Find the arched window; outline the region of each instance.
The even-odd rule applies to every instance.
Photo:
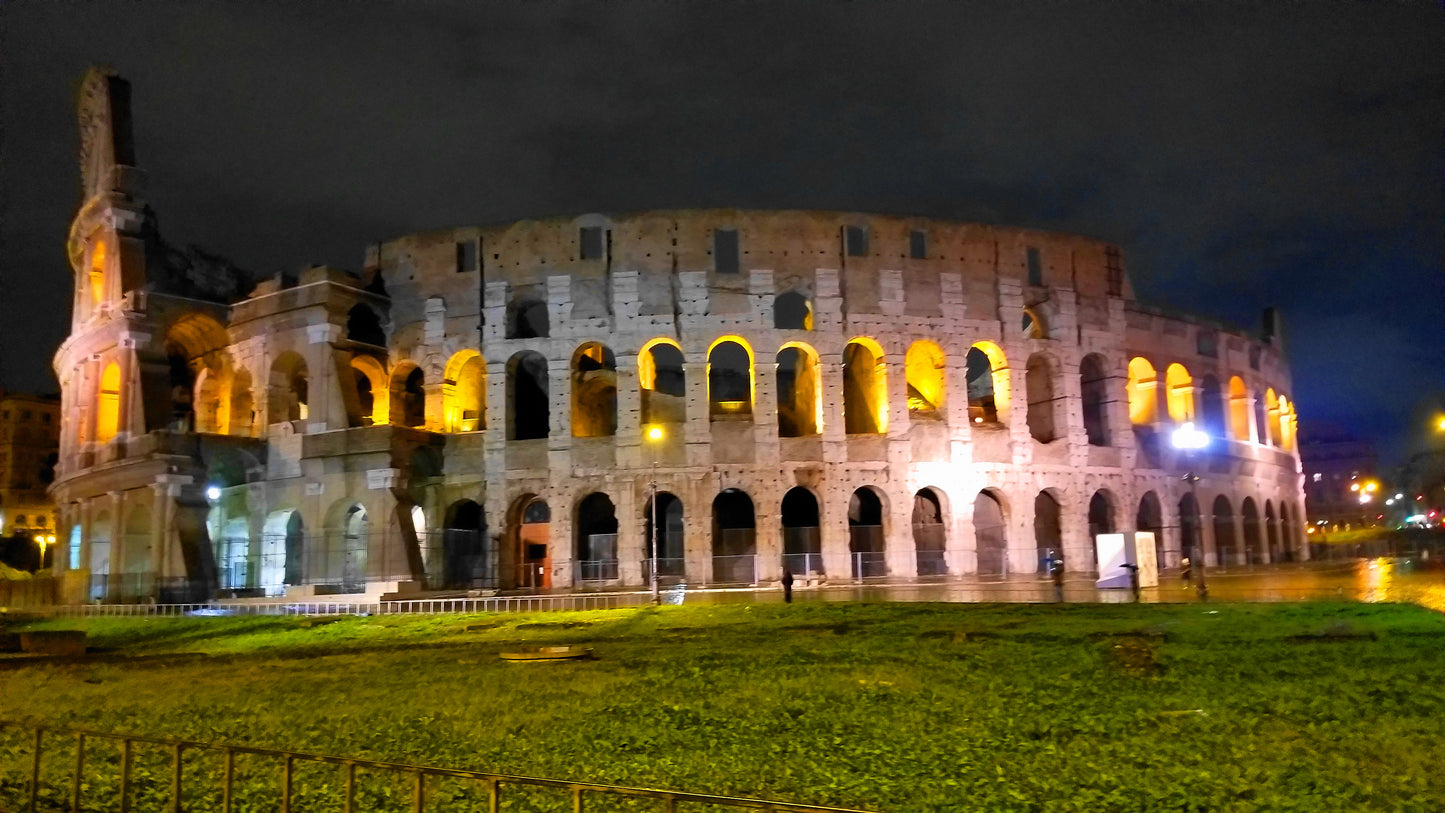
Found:
[[[1042,339],[1047,338],[1047,332],[1046,325],[1037,312],[1030,308],[1025,308],[1022,315],[1021,334],[1025,339]]]
[[[614,580],[618,578],[617,538],[619,524],[615,514],[614,504],[606,494],[594,492],[583,499],[578,505],[576,516],[576,555],[579,581],[597,581]]]
[[[571,426],[572,436],[580,438],[608,437],[616,435],[617,417],[616,367],[615,355],[606,346],[596,342],[582,344],[574,353],[571,361],[572,407]]]
[[[463,350],[453,355],[447,366],[442,388],[443,400],[444,430],[450,432],[468,432],[479,431],[486,428],[486,383],[485,361],[476,350]]]
[[[537,352],[525,351],[513,356],[508,363],[507,374],[508,378],[507,423],[509,440],[527,440],[548,438],[550,430],[550,416],[548,366],[545,358]]]
[[[268,408],[268,419],[270,423],[304,420],[309,416],[307,367],[303,358],[292,350],[281,354],[272,365],[270,375],[270,388]]]
[[[1166,369],[1166,391],[1169,416],[1176,424],[1194,420],[1195,416],[1193,381],[1187,370],[1181,364],[1173,363]]]
[[[1267,437],[1269,445],[1277,447],[1281,446],[1280,418],[1281,412],[1279,399],[1272,388],[1267,388],[1265,398]]]
[[[411,427],[423,427],[426,422],[426,407],[425,374],[419,366],[409,362],[401,362],[394,370],[392,376],[391,409],[391,422],[399,425]]]
[[[979,342],[972,345],[967,355],[967,380],[970,423],[975,424],[994,425],[1007,422],[1007,412],[1010,399],[1010,382],[1007,362],[1002,350],[993,342]]]
[[[379,361],[369,356],[357,355],[351,361],[352,382],[357,400],[357,413],[353,419],[353,425],[362,426],[389,423],[390,392],[385,372]]]
[[[779,437],[804,437],[820,434],[822,425],[822,391],[821,370],[816,352],[807,345],[794,343],[785,346],[778,352],[776,365]]]
[[[114,361],[105,367],[101,377],[97,401],[96,416],[96,441],[103,443],[109,442],[118,433],[119,423],[119,405],[121,381],[120,368]]]
[[[943,499],[937,489],[929,487],[915,492],[912,516],[912,532],[916,555],[918,576],[942,576],[948,573],[946,558],[947,539],[948,535]]]
[[[1049,443],[1056,439],[1058,423],[1057,416],[1059,402],[1056,396],[1055,383],[1056,373],[1054,361],[1046,355],[1036,353],[1029,357],[1026,368],[1027,422],[1032,438],[1041,443]]]
[[[713,421],[735,418],[752,419],[752,353],[740,339],[724,338],[714,343],[708,355],[708,373],[710,416]]]
[[[1034,526],[1036,546],[1036,559],[1042,568],[1044,562],[1049,558],[1059,558],[1062,554],[1061,508],[1058,501],[1053,494],[1046,490],[1038,492],[1034,501]]]
[[[1004,573],[1007,566],[1007,525],[1003,506],[998,496],[989,488],[977,494],[974,502],[973,521],[976,542],[977,572],[982,575],[994,575]]]
[[[1230,379],[1229,386],[1229,404],[1230,434],[1235,441],[1250,442],[1254,439],[1250,424],[1250,401],[1248,392],[1244,383],[1239,376],[1235,376]]]
[[[1110,405],[1111,389],[1103,357],[1097,354],[1089,354],[1081,360],[1080,372],[1082,411],[1088,443],[1095,446],[1111,446]]]
[[[850,499],[848,512],[849,534],[849,547],[853,579],[887,576],[887,566],[884,543],[883,504],[878,492],[870,487],[862,487],[854,491]]]
[[[1234,519],[1230,502],[1225,496],[1219,495],[1213,503],[1213,523],[1216,553],[1216,563],[1221,566],[1237,563],[1238,549],[1238,541],[1235,534]]]
[[[783,566],[794,575],[824,575],[824,569],[821,553],[820,518],[817,500],[811,491],[801,486],[795,486],[786,493],[781,503],[781,518],[783,542]]]
[[[1296,417],[1291,404],[1285,396],[1281,395],[1279,399],[1279,429],[1280,447],[1286,451],[1295,451],[1295,425]]]
[[[686,378],[683,354],[679,347],[667,340],[655,340],[644,347],[638,358],[638,376],[641,395],[642,421],[643,425],[660,424],[678,424],[686,421]]]
[[[347,338],[352,341],[382,347],[386,346],[386,337],[379,318],[374,310],[364,304],[357,304],[351,308],[348,315],[347,330]]]
[[[905,356],[908,407],[910,418],[941,418],[945,409],[946,385],[946,359],[943,351],[935,342],[924,340],[912,342]]]
[[[775,297],[773,305],[774,327],[778,329],[797,330],[813,330],[813,311],[811,301],[803,294],[796,291],[788,291]]]
[[[1157,372],[1149,361],[1141,357],[1136,357],[1130,360],[1128,368],[1128,381],[1126,386],[1128,397],[1130,418],[1132,425],[1153,425],[1157,420]]]
[[[1088,515],[1089,539],[1092,540],[1101,534],[1111,534],[1116,532],[1117,528],[1112,496],[1107,490],[1101,489],[1092,496],[1089,504]]]
[[[523,296],[516,299],[509,305],[507,313],[506,336],[510,339],[547,338],[550,332],[548,309],[545,302],[539,298],[528,296]]]
[[[1200,427],[1212,439],[1218,440],[1226,437],[1224,396],[1218,380],[1214,375],[1206,374],[1200,378],[1199,397],[1199,415]]]
[[[880,434],[887,431],[888,408],[887,377],[881,346],[871,339],[855,339],[846,345],[843,356],[844,409],[845,432],[849,434]]]
[[[1153,533],[1156,562],[1161,569],[1178,561],[1176,556],[1166,562],[1162,507],[1158,497],[1152,490],[1144,494],[1140,501],[1136,515],[1136,529],[1141,532]]]
[[[713,502],[712,544],[714,582],[756,584],[756,523],[754,505],[750,497],[740,489],[730,488],[720,492]]]
[[[88,277],[90,300],[92,307],[100,305],[106,298],[106,290],[107,251],[105,242],[97,238],[92,249]]]

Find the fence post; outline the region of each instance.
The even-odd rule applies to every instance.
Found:
[[[346,764],[346,773],[344,785],[344,813],[354,813],[356,768],[354,761]]]
[[[292,771],[293,759],[289,754],[283,759],[282,788],[281,813],[290,813],[291,807],[291,799]]]
[[[489,798],[488,813],[499,813],[500,809],[500,782],[496,779],[488,779]]]
[[[29,805],[30,813],[36,813],[38,805],[41,760],[43,749],[43,728],[36,727],[34,734],[32,769],[30,782]]]
[[[224,756],[223,781],[223,792],[222,809],[223,813],[232,813],[233,797],[234,765],[235,752],[230,748],[226,748]]]
[[[182,813],[183,808],[182,801],[182,756],[183,746],[179,743],[175,743],[173,752],[174,762],[172,789],[172,813]]]
[[[419,768],[415,773],[414,806],[414,813],[424,813],[424,794],[425,772]]]
[[[573,813],[583,813],[584,809],[583,802],[583,791],[581,787],[573,786]]]
[[[73,777],[71,805],[72,813],[80,813],[81,809],[82,781],[84,764],[85,734],[77,733],[76,738],[76,749],[75,772]]]
[[[131,762],[132,742],[128,737],[122,740],[121,767],[120,796],[120,813],[129,813],[130,809],[129,796],[129,791],[131,771]]]

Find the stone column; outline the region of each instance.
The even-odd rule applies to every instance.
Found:
[[[686,395],[686,420],[685,435],[687,447],[687,466],[706,466],[711,464],[711,442],[710,407],[708,389],[708,365],[704,350],[688,354],[684,363]]]

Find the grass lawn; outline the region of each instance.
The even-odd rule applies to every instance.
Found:
[[[43,628],[85,628],[103,653],[85,661],[0,663],[0,716],[85,727],[589,781],[896,811],[963,810],[1445,810],[1445,616],[1413,606],[1349,604],[1016,605],[807,603],[693,607],[544,614],[347,618],[307,628],[301,618],[61,619],[34,624]],[[0,736],[0,809],[13,810],[25,780],[23,736]],[[592,662],[507,663],[499,652],[550,644],[590,644],[599,656]],[[335,771],[297,776],[304,800],[335,792]],[[437,810],[474,809],[440,791]],[[371,790],[367,810],[388,809],[383,788]],[[237,810],[275,810],[258,796]],[[60,781],[67,759],[57,754],[54,776]],[[107,790],[100,782],[86,792],[100,800]]]

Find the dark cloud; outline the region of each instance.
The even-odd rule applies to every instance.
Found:
[[[1445,375],[1440,179],[1442,71],[1436,6],[1422,3],[484,3],[64,3],[12,1],[1,6],[3,64],[3,360],[7,387],[43,388],[48,355],[65,334],[70,289],[61,246],[78,195],[72,94],[87,63],[109,63],[133,81],[139,158],[151,175],[150,197],[171,240],[202,244],[256,270],[272,272],[319,261],[355,268],[368,242],[418,229],[574,211],[693,206],[805,207],[910,212],[1083,232],[1121,242],[1140,298],[1249,325],[1266,304],[1285,309],[1300,409],[1386,436],[1407,419],[1418,381],[1438,390]]]

